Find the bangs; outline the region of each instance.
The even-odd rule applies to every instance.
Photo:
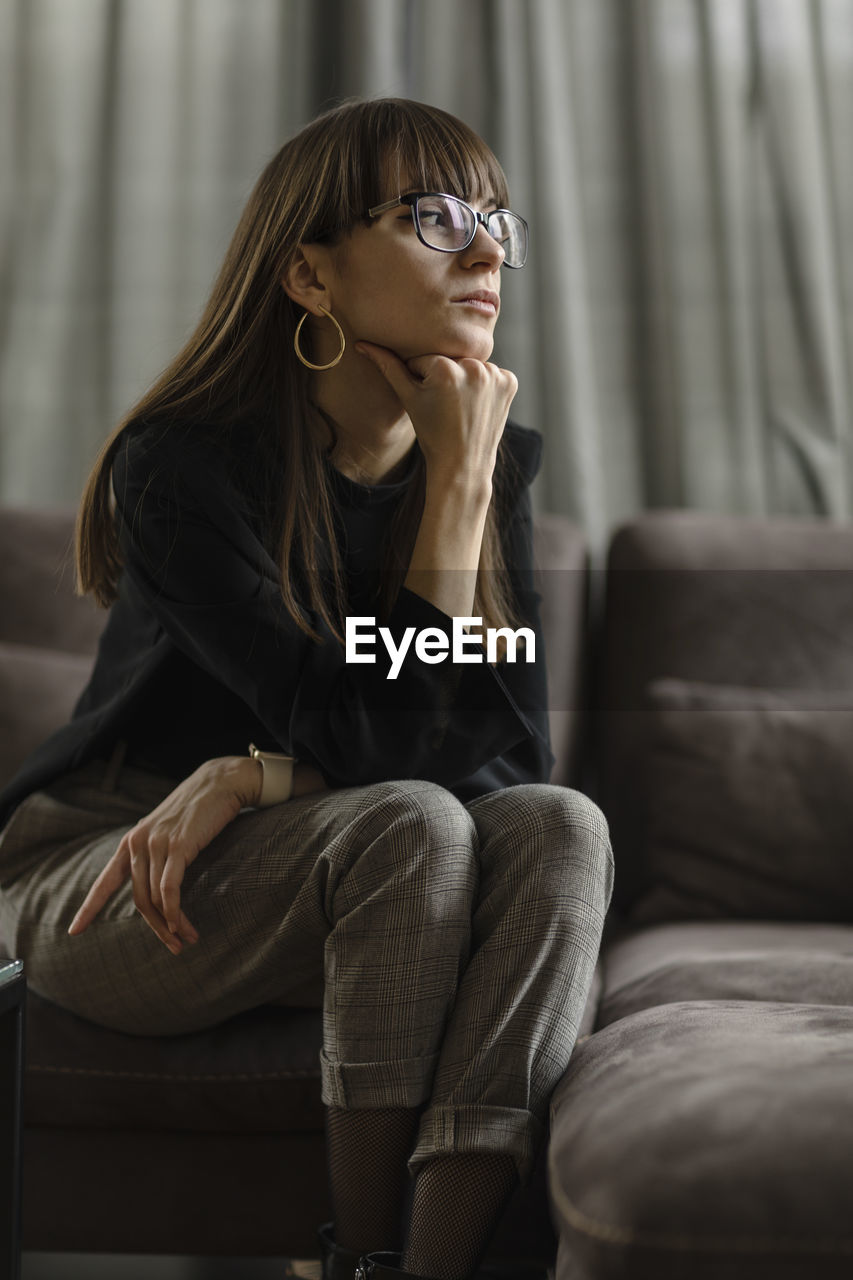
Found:
[[[495,156],[477,134],[450,115],[427,108],[422,119],[418,119],[415,110],[398,120],[396,128],[379,148],[384,157],[384,191],[379,194],[379,201],[392,198],[408,189],[442,191],[465,200],[492,197],[500,207],[509,203],[506,177]],[[421,104],[406,104],[415,108]]]
[[[468,201],[493,197],[499,207],[509,205],[506,175],[491,150],[474,131],[449,113],[429,105],[402,99],[377,99],[345,103],[321,116],[294,141],[304,155],[304,166],[311,179],[306,221],[298,239],[335,240],[366,218],[367,209],[412,189],[442,191]]]

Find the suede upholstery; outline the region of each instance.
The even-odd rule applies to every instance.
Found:
[[[644,793],[645,861],[650,886],[630,912],[633,921],[649,923],[677,918],[758,918],[853,922],[853,859],[849,856],[853,814],[853,699],[841,690],[819,695],[815,691],[752,689],[660,679],[649,684],[650,736]]]
[[[616,860],[616,898],[602,950],[596,1031],[579,1046],[553,1100],[549,1172],[552,1207],[560,1238],[556,1280],[712,1280],[833,1280],[853,1274],[853,917],[851,905],[853,753],[853,527],[809,520],[752,519],[660,511],[620,528],[610,547],[593,719],[600,802],[610,822]]]
[[[24,1152],[24,1248],[37,1250],[315,1256],[315,1227],[329,1219],[318,1057],[323,1021],[318,1009],[264,1007],[205,1032],[165,1039],[118,1035],[72,1015],[31,993],[28,998]],[[71,559],[73,512],[0,509],[0,724],[5,730],[0,759],[1,785],[38,741],[67,718],[86,679],[105,615],[74,595]],[[550,671],[551,700],[559,709],[552,728],[556,780],[568,782],[576,775],[582,723],[579,707],[587,581],[585,540],[564,518],[544,516],[535,523],[538,582],[548,652],[561,655]],[[550,1254],[555,1243],[548,1212],[543,1154],[532,1181],[503,1221],[493,1249],[502,1254]],[[595,996],[588,1005],[582,1030],[591,1030]]]
[[[849,926],[765,921],[710,922],[693,921],[628,931],[608,945],[602,957],[602,991],[595,1025],[602,1028],[641,1010],[680,1001],[737,1000],[777,1001],[808,1005],[853,1005],[853,930]]]
[[[850,1154],[853,1149],[853,1108],[850,1085],[853,1068],[853,1008],[763,1001],[689,1000],[651,1007],[615,1021],[578,1048],[554,1099],[557,1120],[550,1154],[553,1203],[563,1233],[556,1275],[566,1277],[681,1277],[699,1280],[841,1279],[851,1274]]]
[[[649,683],[663,678],[722,685],[826,694],[853,690],[853,528],[830,521],[738,518],[687,512],[659,512],[642,517],[614,532],[607,563],[605,620],[600,636],[595,636],[596,677],[593,748],[599,779],[599,799],[610,823],[617,863],[616,904],[627,911],[644,883],[645,804],[646,780],[643,763],[650,747],[654,710],[649,701]]]

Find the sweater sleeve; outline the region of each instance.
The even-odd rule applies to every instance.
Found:
[[[509,422],[505,431],[518,467],[518,485],[504,537],[504,548],[517,609],[523,625],[531,629],[535,637],[535,661],[502,662],[497,669],[498,678],[526,721],[528,733],[505,751],[488,761],[469,777],[460,781],[453,789],[463,801],[496,788],[524,783],[548,781],[555,761],[550,742],[546,653],[540,614],[541,597],[535,587],[532,508],[529,486],[537,473],[541,462],[543,443],[540,433]]]
[[[232,484],[226,463],[209,444],[144,432],[129,435],[114,464],[113,477],[124,571],[162,629],[178,649],[237,696],[260,719],[279,748],[317,765],[331,786],[359,785],[394,778],[426,778],[450,787],[541,734],[529,672],[510,671],[508,663],[426,663],[418,657],[412,642],[392,680],[392,659],[385,644],[374,644],[375,664],[346,663],[343,647],[315,614],[307,618],[323,640],[319,645],[298,627],[282,603],[277,566],[258,537],[240,490]],[[394,647],[429,626],[451,638],[453,621],[424,598],[403,587],[386,624]],[[512,521],[516,543],[529,523],[529,498],[524,488]],[[522,611],[534,609],[532,601],[523,600]]]

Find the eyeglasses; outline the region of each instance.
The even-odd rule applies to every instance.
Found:
[[[527,222],[518,215],[506,209],[499,209],[486,214],[477,211],[465,202],[451,195],[434,192],[416,192],[401,196],[368,210],[368,217],[375,217],[401,204],[410,206],[418,239],[427,247],[443,252],[458,252],[468,247],[474,239],[478,225],[482,224],[490,235],[500,244],[505,253],[504,264],[511,268],[522,268],[527,258],[529,234]]]

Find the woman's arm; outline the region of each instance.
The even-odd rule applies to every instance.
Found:
[[[417,357],[404,363],[393,351],[362,341],[355,348],[377,365],[411,418],[425,462],[426,476],[424,508],[404,585],[451,617],[471,616],[485,520],[492,496],[492,482],[498,447],[518,384],[514,374],[493,364],[474,359],[453,359],[436,355]]]

